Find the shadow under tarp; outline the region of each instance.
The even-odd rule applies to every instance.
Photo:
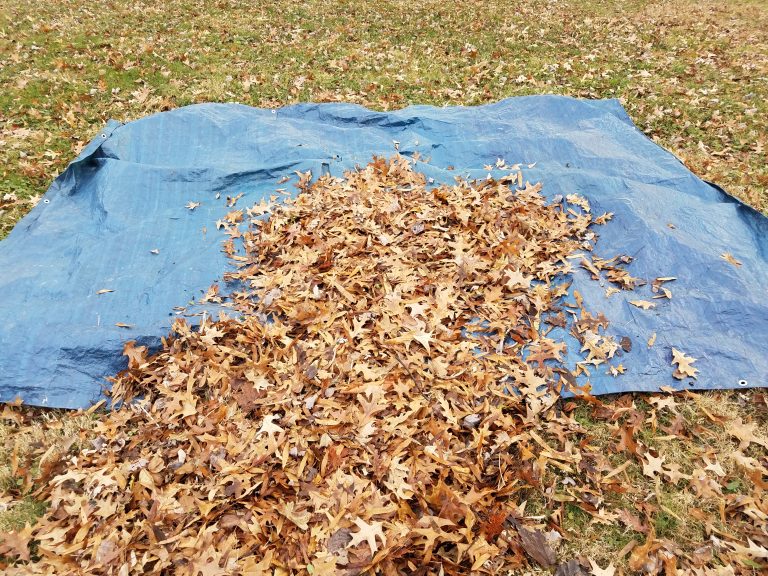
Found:
[[[583,295],[585,309],[604,313],[611,323],[607,333],[630,338],[633,350],[620,359],[627,373],[616,378],[607,374],[605,365],[593,369],[590,379],[594,394],[657,390],[662,386],[696,389],[765,386],[768,369],[768,219],[717,188],[697,178],[676,159],[637,130],[617,101],[585,101],[555,96],[519,97],[480,107],[415,106],[386,114],[347,104],[303,104],[270,111],[232,104],[197,105],[159,114],[123,125],[112,120],[54,182],[42,200],[0,245],[0,400],[56,407],[85,407],[98,399],[109,377],[127,366],[122,344],[130,338],[156,349],[169,330],[179,308],[198,298],[229,268],[215,222],[229,212],[227,197],[243,193],[236,207],[249,206],[275,193],[280,178],[297,170],[340,175],[346,169],[368,163],[373,155],[392,156],[397,140],[401,154],[421,154],[418,169],[439,182],[453,183],[454,177],[485,178],[484,166],[502,158],[508,163],[537,164],[523,173],[527,181],[542,181],[547,197],[578,192],[589,199],[594,213],[614,212],[614,219],[598,229],[597,255],[627,254],[636,258],[627,270],[649,285],[606,297],[605,289],[582,269],[575,270],[573,287]],[[650,298],[653,278],[673,275],[672,299],[655,299],[656,308],[642,311],[627,301]],[[698,380],[674,380],[670,349],[674,347],[697,359]],[[737,267],[720,257],[728,251],[743,265]],[[572,339],[569,365],[581,359]],[[646,341],[656,332],[656,344],[649,348]]]

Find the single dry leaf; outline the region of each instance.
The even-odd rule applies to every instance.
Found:
[[[262,425],[261,426],[256,434],[258,436],[262,434],[266,434],[270,437],[273,437],[274,434],[279,433],[285,430],[273,422],[281,420],[281,416],[273,414],[268,414],[263,417]]]
[[[625,509],[622,509],[618,511],[619,519],[624,525],[638,533],[646,533],[648,530],[648,526],[642,522],[640,518]]]
[[[590,573],[594,576],[615,576],[616,569],[613,563],[611,563],[604,569],[600,568],[600,567],[595,561],[590,558],[589,560],[591,567],[591,571]]]
[[[123,349],[123,355],[127,356],[129,368],[139,368],[146,360],[147,346],[135,346],[136,342],[132,340],[125,343]]]
[[[673,373],[674,377],[681,380],[688,377],[696,379],[697,369],[690,365],[697,360],[688,356],[684,353],[672,347],[672,366],[676,365],[676,369]]]
[[[655,457],[647,451],[643,456],[644,461],[642,462],[643,472],[646,476],[654,477],[662,473],[662,465],[665,459],[664,457]]]
[[[677,409],[678,405],[677,403],[672,395],[668,395],[666,396],[651,396],[648,400],[649,403],[655,406],[656,409],[660,411],[665,409],[669,409],[672,413],[677,413]]]
[[[669,481],[673,484],[677,484],[681,480],[690,480],[692,476],[682,473],[680,470],[680,465],[677,463],[672,463],[662,470],[663,475],[667,477]]]
[[[768,548],[757,544],[750,539],[747,539],[748,546],[744,546],[736,542],[727,542],[728,546],[733,549],[736,553],[741,554],[749,558],[758,559],[768,559]]]
[[[549,545],[543,532],[537,530],[531,531],[521,527],[518,530],[522,545],[527,554],[537,562],[541,567],[548,568],[554,566],[556,559],[556,555]]]
[[[372,557],[378,550],[377,538],[381,540],[382,544],[386,546],[386,538],[383,531],[383,524],[380,522],[373,522],[369,524],[360,518],[356,518],[353,523],[359,528],[359,532],[350,533],[351,539],[347,547],[352,547],[364,542],[368,544]]]
[[[310,512],[306,510],[300,512],[296,510],[297,505],[293,502],[285,502],[280,508],[281,513],[303,531],[309,530],[309,525],[308,523],[312,516]]]
[[[720,257],[728,262],[734,266],[739,267],[743,264],[741,262],[735,258],[734,258],[732,254],[728,252],[724,252]]]
[[[23,561],[27,561],[30,559],[29,550],[31,527],[27,527],[19,532],[15,531],[6,532],[0,531],[0,564],[2,561],[2,556],[6,556],[10,558],[16,558]]]
[[[559,564],[553,576],[588,576],[589,572],[580,564],[578,560],[574,558],[566,562]]]
[[[753,443],[757,444],[768,450],[768,439],[764,437],[757,435],[758,426],[757,422],[744,422],[740,416],[726,423],[726,430],[728,434],[739,440],[739,450],[746,450]]]
[[[628,563],[629,568],[635,573],[658,574],[662,566],[662,561],[657,552],[660,547],[660,545],[656,539],[654,531],[651,530],[644,544],[633,548]]]
[[[715,462],[710,462],[706,456],[703,456],[702,459],[706,465],[705,470],[711,471],[721,478],[725,476],[725,471],[720,464],[715,458]]]

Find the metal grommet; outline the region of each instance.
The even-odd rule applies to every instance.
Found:
[[[108,138],[107,137],[106,133],[102,133],[101,136],[104,139]]]
[[[50,203],[50,200],[49,199],[45,199],[42,201],[46,204]]]
[[[748,381],[744,379],[740,379],[738,382],[739,386],[746,386],[748,385]]]

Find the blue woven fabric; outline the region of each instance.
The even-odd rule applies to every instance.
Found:
[[[546,196],[578,192],[589,199],[595,213],[614,212],[614,220],[599,229],[598,255],[627,254],[636,257],[628,271],[650,284],[635,291],[605,296],[605,289],[582,269],[575,270],[573,289],[580,291],[587,309],[604,312],[611,322],[609,333],[632,340],[633,350],[621,358],[626,375],[611,377],[602,366],[589,376],[595,394],[629,391],[654,391],[664,386],[707,389],[765,385],[768,374],[768,219],[717,188],[700,180],[671,155],[637,131],[617,101],[584,101],[554,96],[518,97],[476,108],[415,106],[385,114],[346,104],[302,104],[273,111],[237,105],[203,104],[166,112],[123,125],[111,121],[56,180],[41,201],[0,245],[0,402],[21,397],[25,403],[59,407],[85,407],[101,396],[107,377],[126,367],[121,346],[129,338],[156,349],[173,322],[176,309],[201,296],[229,267],[214,223],[228,212],[226,197],[243,193],[237,207],[253,204],[274,193],[279,178],[296,170],[335,173],[369,162],[373,154],[391,156],[397,140],[401,154],[419,154],[429,162],[418,166],[437,182],[452,182],[456,176],[485,177],[483,166],[502,158],[508,163],[537,163],[523,173],[529,181],[543,181]],[[650,281],[659,276],[674,276],[672,300],[655,300],[656,308],[645,311],[628,304],[628,300],[651,299]],[[672,378],[671,347],[697,358],[698,380],[682,382]],[[735,267],[720,256],[730,251],[743,265]],[[656,344],[649,348],[646,341],[656,332]],[[574,350],[567,360],[572,364],[580,358]],[[185,207],[190,201],[201,203],[194,211]]]

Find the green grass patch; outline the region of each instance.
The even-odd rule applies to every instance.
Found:
[[[34,525],[39,517],[43,515],[47,508],[47,503],[43,502],[38,502],[31,498],[27,498],[17,502],[7,510],[0,511],[0,531],[17,531],[23,528],[27,524]]]

